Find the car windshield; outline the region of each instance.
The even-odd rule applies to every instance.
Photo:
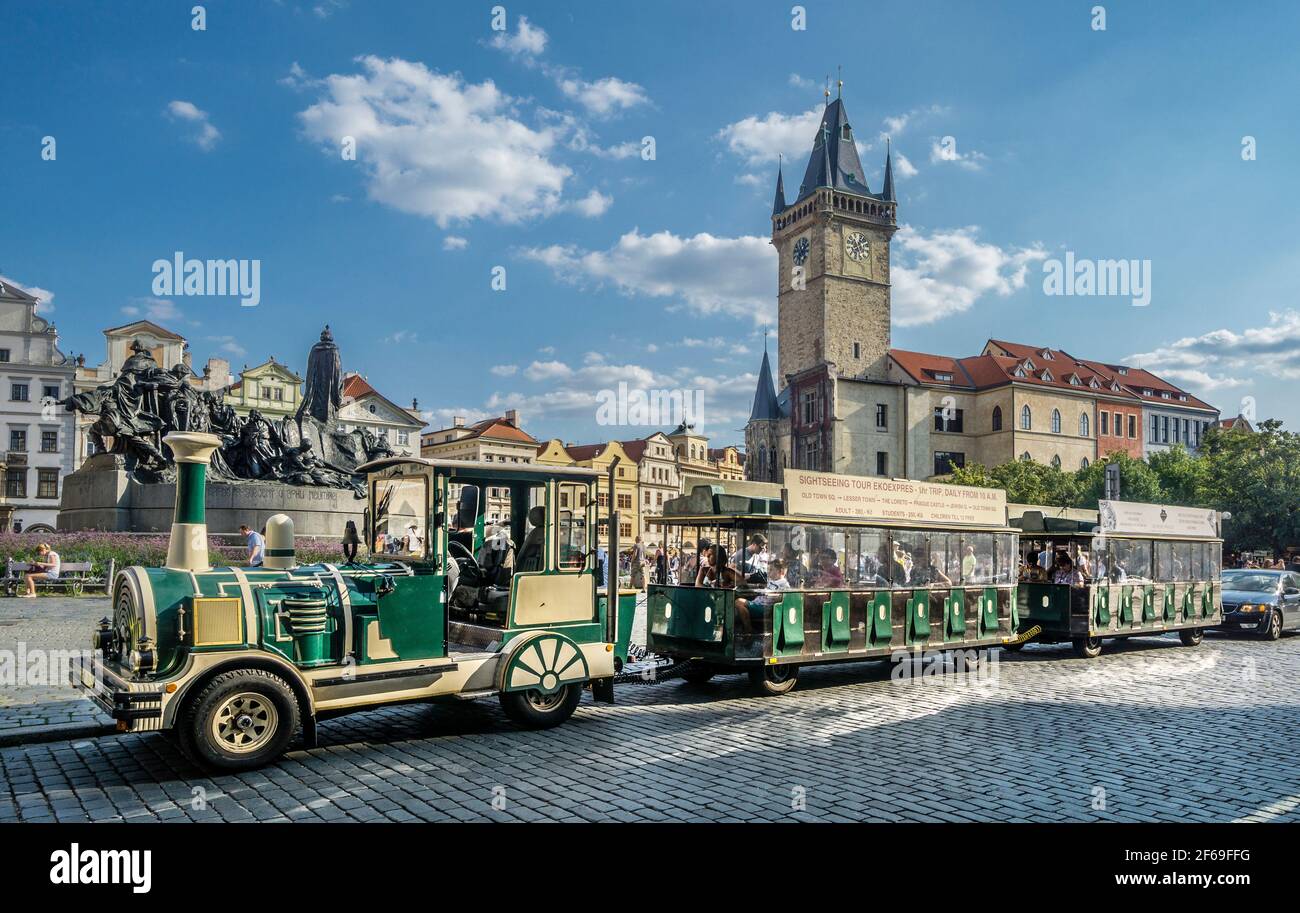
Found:
[[[1272,593],[1277,591],[1280,575],[1245,572],[1225,572],[1222,576],[1222,584],[1225,589],[1248,592]]]

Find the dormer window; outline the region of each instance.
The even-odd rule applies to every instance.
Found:
[[[1144,388],[1142,391],[1142,395],[1149,397],[1154,395],[1152,390],[1148,388]]]
[[[937,381],[944,382],[950,382],[954,379],[952,373],[935,372],[934,376]]]
[[[1015,377],[1023,378],[1027,376],[1023,366],[1019,366],[1012,372]]]
[[[1050,382],[1054,381],[1054,377],[1050,371],[1051,370],[1044,369],[1041,374],[1041,379],[1047,382]]]
[[[1101,385],[1095,377],[1090,379],[1089,386],[1093,389],[1100,389]]]
[[[1167,400],[1171,398],[1169,391],[1161,391],[1161,398]]]
[[[1121,386],[1116,382],[1112,382],[1110,389],[1115,392],[1121,392]]]
[[[1127,367],[1122,366],[1118,368],[1118,374],[1126,376],[1129,372]]]
[[[1039,353],[1045,360],[1053,360],[1053,356],[1050,350],[1044,350]]]
[[[1023,362],[1023,366],[1026,370],[1031,372],[1037,370],[1035,365],[1031,359],[1027,359]]]
[[[851,129],[849,125],[845,124],[842,129],[842,140],[851,140],[852,138]]]
[[[1186,394],[1182,394],[1180,393],[1178,397],[1179,401],[1181,401],[1186,402],[1188,398]]]
[[[1074,386],[1081,386],[1082,383],[1079,377],[1075,374],[1071,374],[1068,379],[1070,384]]]

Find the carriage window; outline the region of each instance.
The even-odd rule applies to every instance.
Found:
[[[809,552],[809,527],[799,525],[773,524],[769,530],[769,550],[773,556],[782,558],[786,565],[786,578],[791,589],[806,588],[811,585],[811,566]]]
[[[1210,542],[1205,545],[1207,552],[1206,567],[1205,569],[1208,580],[1215,583],[1219,582],[1221,571],[1221,563],[1222,557],[1221,544],[1217,542]]]
[[[876,529],[869,529],[858,532],[858,544],[859,562],[857,567],[858,575],[855,581],[866,587],[890,587],[891,568],[893,564],[887,531]]]
[[[1154,580],[1161,582],[1170,582],[1176,579],[1174,574],[1173,543],[1168,541],[1155,541],[1154,546]]]
[[[1206,576],[1205,565],[1205,557],[1206,547],[1205,543],[1191,543],[1191,556],[1190,569],[1191,579],[1199,581],[1204,580]]]
[[[1117,582],[1133,582],[1150,581],[1152,573],[1151,563],[1152,551],[1152,540],[1128,539],[1117,539],[1112,542],[1114,559],[1112,570],[1112,581]]]
[[[561,483],[559,487],[558,542],[558,565],[560,569],[571,570],[580,570],[586,566],[587,540],[587,520],[586,511],[576,507],[580,502],[580,494],[586,491],[586,486],[578,483]]]
[[[834,527],[808,526],[808,533],[811,580],[804,588],[841,588],[845,585],[846,543],[847,538],[845,529]]]
[[[916,580],[925,573],[918,574],[918,569],[928,568],[929,560],[927,534],[919,531],[900,531],[892,533],[892,559],[894,566],[892,570],[892,579],[894,588],[901,588],[919,585]]]
[[[398,477],[377,480],[373,487],[374,509],[372,552],[377,555],[383,554],[408,557],[424,557],[427,536],[428,480],[424,477]]]
[[[1018,562],[1017,535],[1013,533],[995,535],[995,556],[993,584],[1006,584],[1015,582],[1019,572]],[[963,571],[967,566],[966,560],[974,555],[964,550],[963,565]],[[974,564],[978,567],[978,558]]]
[[[970,573],[963,576],[963,583],[967,585],[991,584],[995,579],[996,557],[995,535],[991,533],[973,533],[963,536],[964,544],[971,547],[969,554],[963,549],[963,558],[974,557],[973,563],[965,560],[965,565],[971,569]]]
[[[1174,542],[1173,547],[1173,580],[1178,581],[1186,581],[1191,579],[1192,567],[1192,542]]]
[[[962,545],[960,533],[935,532],[929,535],[930,558],[928,585],[937,587],[957,585],[960,581]],[[920,579],[926,579],[928,575],[921,575]]]

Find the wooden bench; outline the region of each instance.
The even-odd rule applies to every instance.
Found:
[[[78,596],[90,589],[103,589],[106,593],[114,576],[115,562],[110,558],[107,575],[102,576],[94,575],[91,562],[62,562],[59,577],[55,579],[38,579],[35,583],[38,590],[62,590],[73,596]],[[32,564],[9,559],[6,563],[5,575],[0,581],[6,595],[13,597],[26,588],[25,573],[33,568]]]

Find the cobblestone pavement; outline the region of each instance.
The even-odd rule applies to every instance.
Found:
[[[93,624],[110,612],[110,601],[103,597],[39,597],[35,599],[0,598],[0,651],[5,651],[25,668],[34,669],[48,668],[42,660],[51,652],[88,649]],[[51,681],[49,676],[41,676],[35,681],[17,681],[0,667],[0,736],[21,728],[66,724],[113,724],[111,720],[61,678]]]
[[[699,688],[680,682],[620,686],[615,706],[583,701],[573,719],[555,730],[535,733],[514,728],[492,700],[372,711],[322,723],[320,748],[297,751],[258,773],[206,777],[186,762],[166,738],[158,734],[113,736],[0,749],[0,821],[160,820],[845,821],[1300,821],[1300,768],[1293,742],[1300,720],[1300,635],[1275,643],[1211,634],[1199,648],[1182,648],[1174,637],[1109,644],[1099,660],[1077,660],[1067,647],[1032,646],[997,663],[985,684],[939,677],[893,680],[890,664],[880,662],[805,669],[797,689],[780,698],[751,697],[745,679],[728,675]],[[73,612],[97,612],[84,600]]]

